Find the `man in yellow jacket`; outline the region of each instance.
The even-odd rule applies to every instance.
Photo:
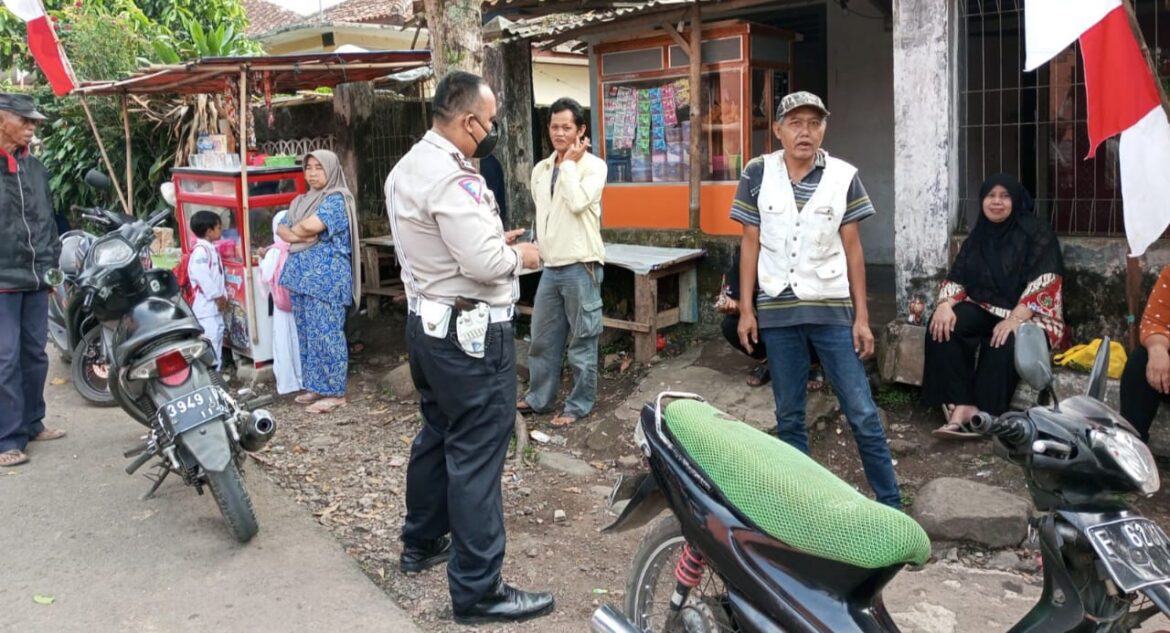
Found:
[[[516,405],[523,413],[551,411],[555,406],[566,344],[568,348],[568,361],[573,370],[573,385],[561,411],[552,421],[552,426],[567,426],[591,412],[596,398],[598,342],[602,329],[602,304],[600,288],[603,277],[604,251],[600,230],[602,191],[607,179],[607,165],[602,159],[590,153],[583,107],[573,99],[562,98],[551,104],[549,132],[555,152],[533,168],[531,183],[536,212],[535,238],[540,243],[543,271],[535,297],[529,357],[530,381],[528,392]]]

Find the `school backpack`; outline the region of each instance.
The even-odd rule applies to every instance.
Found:
[[[188,305],[193,307],[196,294],[199,289],[197,285],[192,283],[189,274],[189,268],[190,258],[195,249],[182,254],[178,264],[173,270],[184,300],[186,301]]]

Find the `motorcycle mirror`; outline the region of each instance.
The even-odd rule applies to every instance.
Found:
[[[174,207],[176,206],[176,192],[174,184],[171,182],[165,182],[160,187],[160,191],[163,198],[169,206]]]
[[[1110,349],[1111,339],[1106,336],[1103,339],[1097,352],[1088,383],[1086,395],[1099,401],[1104,401],[1106,382],[1110,357]]]
[[[1015,334],[1015,364],[1017,372],[1024,381],[1039,392],[1047,391],[1051,387],[1053,378],[1047,336],[1039,326],[1032,323],[1025,323],[1020,326]]]
[[[101,172],[95,169],[90,169],[86,174],[84,178],[85,183],[94,189],[103,190],[107,190],[111,188],[112,184],[109,178]]]
[[[51,268],[44,273],[43,280],[47,285],[55,288],[64,283],[65,276],[62,270],[57,268]]]

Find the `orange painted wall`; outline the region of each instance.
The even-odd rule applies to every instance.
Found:
[[[603,192],[603,228],[620,229],[689,229],[689,191],[686,183],[668,184],[616,184],[607,186]],[[700,194],[700,228],[704,233],[716,235],[738,235],[741,231],[740,225],[729,218],[730,208],[738,182],[722,183],[702,183]]]

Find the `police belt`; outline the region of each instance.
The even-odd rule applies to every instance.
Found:
[[[491,306],[489,309],[489,319],[490,323],[496,323],[511,322],[515,312],[513,304],[505,306]],[[451,303],[436,301],[419,297],[411,297],[408,304],[410,314],[414,315],[418,315],[422,306],[426,304],[439,305],[447,307],[458,313]]]

